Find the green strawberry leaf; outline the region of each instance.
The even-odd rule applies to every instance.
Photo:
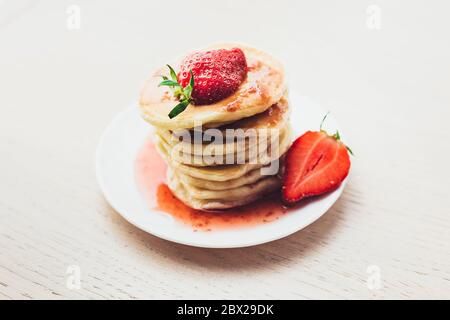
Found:
[[[192,87],[189,85],[185,87],[183,91],[183,95],[187,98],[190,98],[191,96],[192,91]]]
[[[340,140],[340,136],[339,131],[336,131],[336,132],[333,136],[336,140]]]
[[[170,75],[171,77],[174,82],[178,82],[178,79],[176,73],[172,67],[168,64],[167,63],[167,67],[168,67],[170,71]]]
[[[319,131],[323,131],[322,128],[325,121],[330,112],[329,110],[323,118],[320,124]]]
[[[175,117],[186,109],[190,102],[190,100],[188,99],[184,99],[186,100],[183,100],[177,105],[172,109],[168,115],[170,119],[174,118]]]
[[[320,132],[324,132],[324,133],[338,141],[342,140],[341,139],[340,133],[339,133],[338,129],[334,135],[330,135],[323,129],[322,128],[325,121],[330,112],[328,111],[327,113],[322,120],[321,124],[320,125],[320,129],[319,127]],[[344,145],[350,154],[350,155],[354,156],[353,152],[352,151],[348,146]]]
[[[164,80],[157,86],[167,86],[174,87],[179,86],[181,85],[177,82],[170,80]]]
[[[191,75],[189,84],[183,89],[183,94],[186,99],[191,99],[191,95],[194,87],[194,76],[191,70],[190,73]]]
[[[189,85],[193,90],[194,86],[194,75],[191,69],[190,71],[190,81]]]
[[[350,154],[350,155],[354,156],[354,154],[350,148],[351,147],[346,146],[346,148]]]
[[[173,108],[168,115],[170,119],[172,119],[185,110],[192,100],[191,96],[194,86],[194,76],[192,70],[190,70],[190,75],[191,75],[190,79],[189,84],[184,87],[184,88],[178,83],[178,79],[176,73],[172,67],[167,64],[168,69],[169,68],[171,80],[166,76],[162,76],[163,80],[158,86],[169,86],[172,90],[174,97],[181,102]]]

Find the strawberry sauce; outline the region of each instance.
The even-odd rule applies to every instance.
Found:
[[[216,211],[207,211],[197,210],[189,207],[175,197],[165,182],[166,170],[166,165],[158,153],[152,141],[149,138],[138,153],[135,165],[135,173],[138,186],[147,204],[150,209],[162,211],[169,214],[180,222],[191,227],[196,231],[208,231],[229,228],[250,226],[258,224],[267,223],[278,219],[289,210],[283,206],[279,193],[271,195],[245,206],[226,210]]]

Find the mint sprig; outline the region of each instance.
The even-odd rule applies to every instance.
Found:
[[[166,76],[162,76],[163,81],[157,86],[168,86],[172,91],[176,99],[177,99],[181,102],[175,106],[168,114],[169,118],[171,119],[183,112],[192,101],[192,97],[191,97],[194,86],[194,76],[191,69],[190,72],[190,80],[188,85],[183,88],[179,82],[176,73],[173,68],[169,65],[166,66],[169,68],[170,79]]]

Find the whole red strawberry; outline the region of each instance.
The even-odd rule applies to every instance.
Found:
[[[190,79],[190,70],[194,74],[195,83],[191,97],[196,105],[212,104],[229,96],[235,92],[246,77],[247,73],[247,64],[245,56],[242,50],[238,48],[230,49],[220,49],[194,53],[188,56],[182,61],[178,75],[178,81],[182,87],[188,86]]]
[[[347,176],[350,168],[350,162],[349,153],[352,151],[341,142],[338,131],[335,135],[330,135],[324,130],[318,131],[308,131],[296,140],[286,154],[285,172],[283,180],[282,194],[285,202],[289,203],[293,203],[310,196],[316,196],[336,189]]]

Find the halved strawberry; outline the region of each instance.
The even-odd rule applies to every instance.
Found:
[[[341,142],[338,131],[335,135],[330,135],[324,130],[318,131],[309,131],[297,138],[287,153],[285,163],[285,171],[283,180],[282,195],[285,202],[290,203],[294,203],[307,197],[320,195],[336,189],[347,176],[350,168],[350,163],[349,154],[352,151]]]

